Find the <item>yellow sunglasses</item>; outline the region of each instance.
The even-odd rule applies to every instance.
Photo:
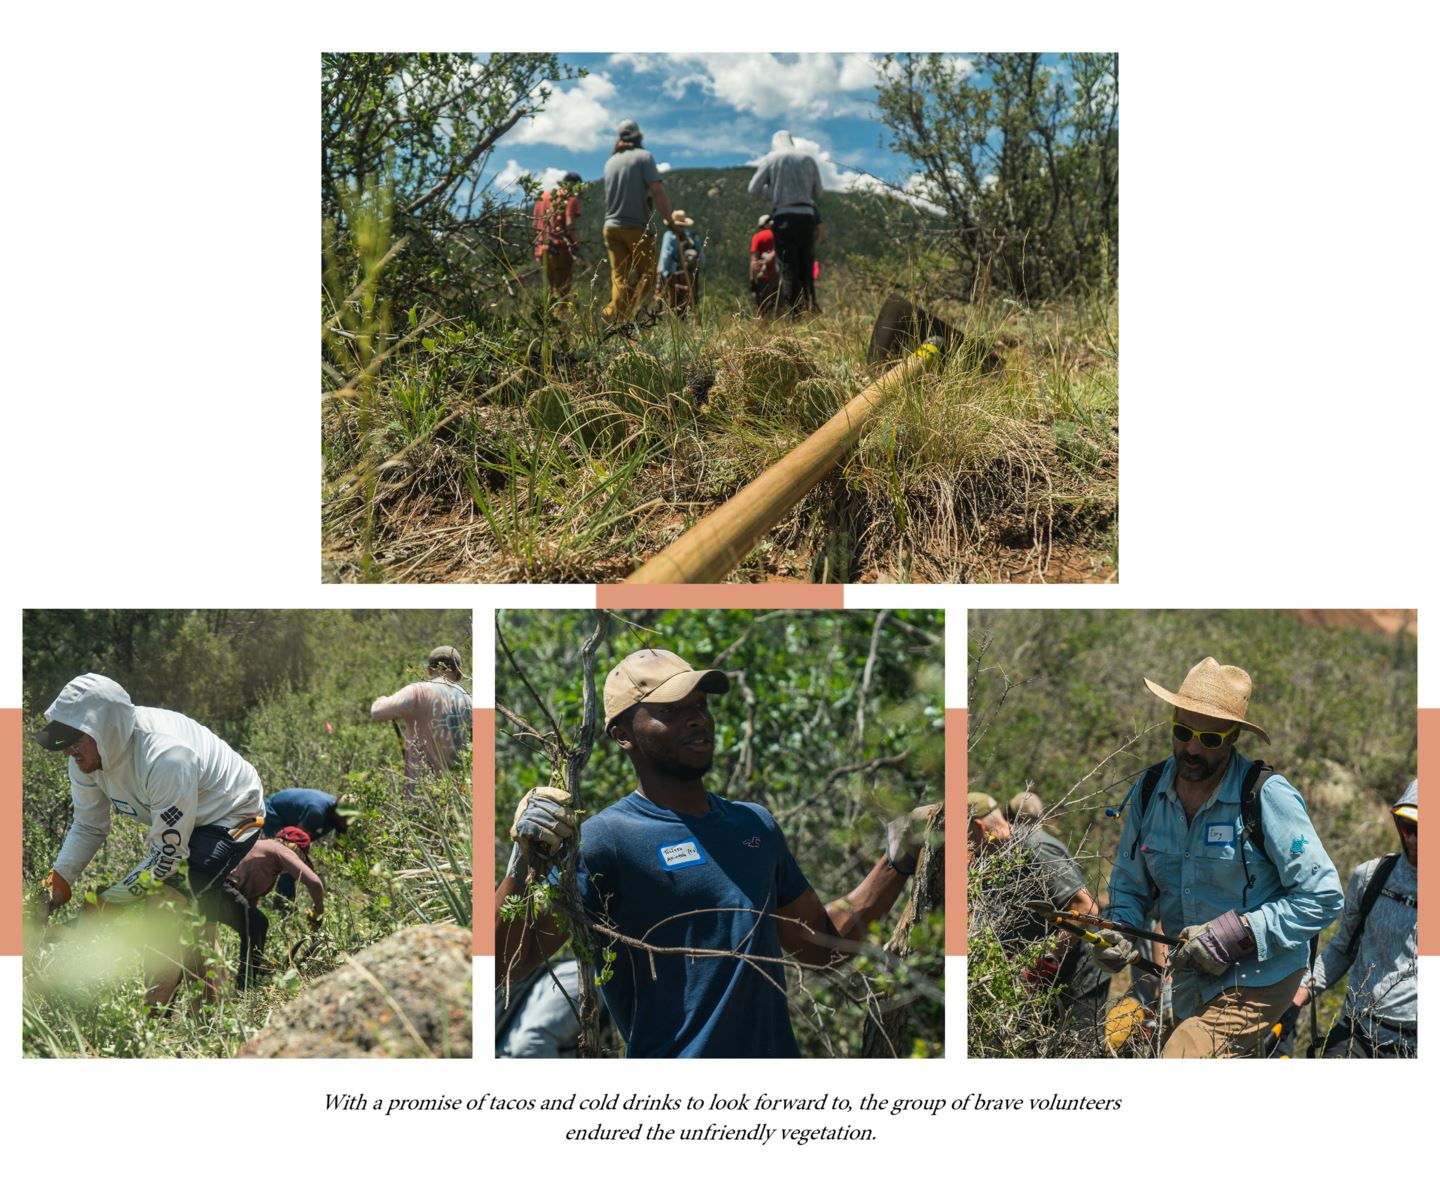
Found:
[[[1197,730],[1172,718],[1172,731],[1175,740],[1181,743],[1187,743],[1193,738],[1198,737],[1203,747],[1213,749],[1220,747],[1229,737],[1238,733],[1240,726],[1236,725],[1232,729],[1222,732]]]

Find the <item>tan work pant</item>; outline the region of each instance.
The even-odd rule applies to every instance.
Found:
[[[610,303],[601,312],[607,317],[623,321],[633,316],[643,300],[654,289],[658,249],[656,241],[648,228],[626,228],[604,227],[603,236],[611,269],[612,294]]]
[[[1202,1006],[1198,1013],[1180,1022],[1171,1033],[1163,1047],[1162,1058],[1241,1058],[1251,1056],[1257,1044],[1290,1006],[1304,974],[1303,969],[1270,986],[1249,988],[1244,987],[1227,989]]]
[[[555,297],[563,297],[568,293],[571,287],[574,270],[574,257],[568,249],[548,247],[543,254],[544,273],[551,295]]]

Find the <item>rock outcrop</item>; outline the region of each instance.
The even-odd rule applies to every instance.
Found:
[[[471,931],[451,924],[407,927],[354,955],[274,1013],[265,1029],[245,1043],[238,1054],[247,1057],[411,1058],[471,1057],[473,1037]]]

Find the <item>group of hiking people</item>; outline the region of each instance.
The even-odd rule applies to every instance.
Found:
[[[629,760],[636,776],[634,790],[585,820],[580,832],[569,791],[545,785],[527,791],[513,814],[511,862],[496,891],[497,1054],[515,1057],[572,1055],[579,1032],[574,965],[552,972],[548,959],[565,941],[569,930],[553,910],[507,918],[506,904],[533,884],[558,885],[562,858],[578,842],[576,871],[583,912],[612,972],[599,988],[606,1011],[621,1035],[627,1057],[798,1057],[786,992],[788,963],[827,967],[843,964],[859,952],[870,926],[886,916],[915,872],[927,829],[939,809],[924,805],[890,822],[858,885],[845,897],[826,904],[808,881],[773,814],[759,804],[725,799],[708,790],[704,778],[714,764],[716,733],[711,699],[731,690],[731,678],[723,669],[696,669],[671,650],[648,648],[622,658],[609,673],[604,686],[604,734]]]
[[[624,324],[634,319],[652,294],[683,319],[698,308],[705,243],[689,213],[672,207],[657,163],[643,144],[643,133],[636,121],[627,118],[618,125],[614,148],[603,169],[605,209],[603,237],[610,268],[611,297],[601,313],[611,323]],[[819,311],[814,285],[820,269],[814,255],[825,234],[818,206],[823,189],[816,159],[796,147],[789,131],[775,132],[770,153],[760,161],[747,192],[767,205],[750,244],[749,288],[761,318]],[[581,176],[571,170],[556,186],[541,193],[534,206],[535,250],[551,299],[564,300],[572,290],[576,257],[581,251]],[[657,248],[650,215],[657,210],[665,230]]]
[[[1135,1036],[1157,1042],[1162,1058],[1292,1056],[1302,1008],[1311,1007],[1311,1056],[1400,1058],[1416,1056],[1418,782],[1412,781],[1389,809],[1400,848],[1357,866],[1344,890],[1299,792],[1272,768],[1239,752],[1241,732],[1270,744],[1264,729],[1246,719],[1252,686],[1248,672],[1207,657],[1191,669],[1176,692],[1146,678],[1147,689],[1170,708],[1171,756],[1146,768],[1121,804],[1124,822],[1103,902],[1094,895],[1070,851],[1044,827],[1045,807],[1033,790],[1021,793],[1004,809],[989,795],[972,791],[967,800],[969,863],[979,867],[986,916],[1008,953],[1038,958],[1022,969],[1021,978],[1044,996],[1048,1021],[1071,1030],[1096,1054],[1119,1050]],[[1315,998],[1349,974],[1341,1017],[1323,1032],[1315,1014]],[[1111,978],[1129,968],[1129,990],[1112,1000]],[[1319,934],[1339,916],[1341,923],[1322,952],[1317,948]]]
[[[84,872],[104,844],[117,815],[145,826],[146,854],[120,880],[85,897],[84,911],[105,919],[137,906],[177,913],[190,899],[204,922],[204,942],[215,949],[220,924],[236,932],[240,951],[234,985],[242,991],[272,968],[263,958],[270,920],[259,904],[273,891],[289,902],[302,884],[309,895],[312,939],[321,931],[325,910],[325,885],[310,851],[317,840],[347,834],[355,810],[337,796],[312,788],[286,788],[266,797],[256,768],[209,728],[175,710],[135,705],[123,687],[108,676],[88,672],[69,681],[45,712],[45,724],[32,738],[40,747],[66,755],[74,817],[49,873],[39,882],[38,905],[46,920],[71,900]],[[460,684],[462,673],[458,650],[445,645],[430,652],[425,679],[373,702],[371,720],[401,722],[408,793],[422,772],[444,774],[468,740],[471,700]],[[146,1000],[155,1014],[164,1014],[187,973],[201,982],[207,997],[219,996],[220,980],[197,946],[183,949],[177,933],[171,945],[146,951]]]

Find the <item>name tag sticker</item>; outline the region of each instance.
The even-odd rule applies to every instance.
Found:
[[[674,870],[704,863],[707,859],[694,838],[689,838],[675,843],[658,845],[656,850],[663,868],[667,870]]]
[[[1206,844],[1219,846],[1228,845],[1233,845],[1235,837],[1234,825],[1229,823],[1213,823],[1206,826]]]

